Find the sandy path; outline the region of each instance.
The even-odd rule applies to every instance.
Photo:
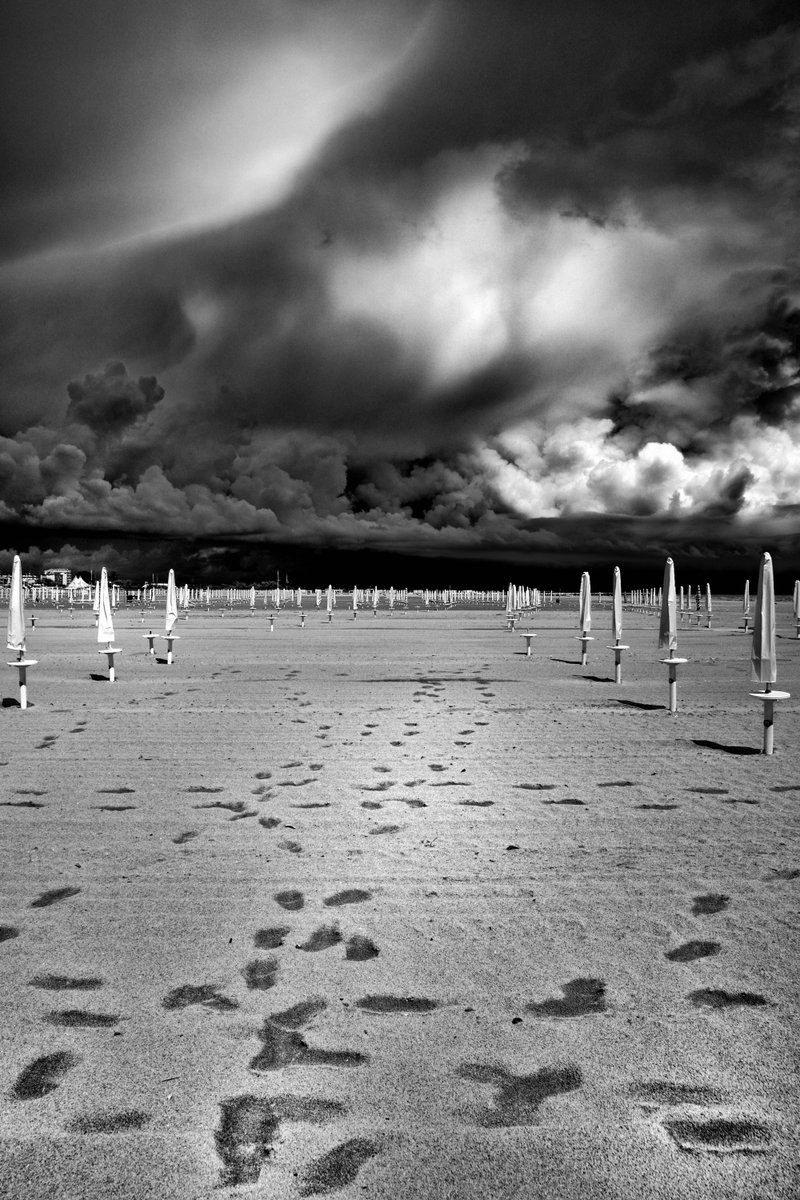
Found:
[[[794,693],[778,712],[774,758],[744,752],[760,748],[760,707],[748,698],[748,641],[736,633],[734,605],[714,615],[719,628],[681,631],[680,713],[670,718],[652,617],[626,616],[623,687],[613,686],[604,615],[597,613],[588,669],[579,668],[574,614],[552,611],[537,617],[533,658],[494,612],[323,618],[282,612],[270,636],[265,617],[191,615],[170,668],[146,656],[138,617],[118,620],[118,684],[99,682],[90,618],[40,613],[28,712],[3,708],[1,921],[2,1002],[1,1175],[11,1197],[209,1197],[237,1184],[243,1194],[408,1197],[788,1197],[796,1192],[798,887],[800,641],[779,641],[780,686]]]

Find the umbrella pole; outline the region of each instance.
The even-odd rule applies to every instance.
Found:
[[[581,657],[580,664],[583,668],[588,665],[588,643],[595,639],[582,630],[582,632],[579,639],[581,644]]]

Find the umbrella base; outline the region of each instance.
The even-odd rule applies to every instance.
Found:
[[[758,699],[765,703],[763,722],[764,731],[762,753],[766,755],[772,755],[774,751],[774,702],[790,698],[790,692],[772,690],[762,692],[750,693],[751,697]]]

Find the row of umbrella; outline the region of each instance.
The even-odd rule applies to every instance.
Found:
[[[751,680],[763,686],[763,691],[749,693],[764,704],[764,731],[763,754],[772,755],[774,748],[774,706],[777,701],[790,698],[790,693],[774,689],[777,678],[776,628],[774,574],[771,554],[764,552],[761,558],[751,646]],[[689,660],[678,656],[678,604],[673,559],[667,557],[662,586],[658,646],[668,654],[661,662],[668,667],[669,712],[677,712],[677,668]],[[621,654],[630,647],[622,644],[622,594],[620,569],[615,566],[612,590],[612,631],[615,660],[615,683],[621,683]],[[591,623],[591,586],[589,572],[584,572],[581,579],[579,598],[579,615],[581,651],[581,665],[587,665]],[[796,581],[793,602],[795,620],[800,613],[800,581]],[[745,613],[749,614],[749,584],[745,591]]]

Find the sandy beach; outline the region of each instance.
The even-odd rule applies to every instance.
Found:
[[[173,665],[147,654],[146,628],[163,629],[163,615],[117,614],[117,683],[108,684],[89,612],[41,611],[30,639],[29,710],[15,708],[16,674],[5,668],[2,765],[0,1193],[16,1200],[192,1200],[221,1195],[541,1200],[545,1198],[759,1200],[797,1196],[800,1106],[797,1070],[800,852],[800,650],[787,601],[779,603],[779,687],[793,694],[777,708],[774,757],[761,756],[761,704],[748,696],[750,639],[738,632],[740,605],[718,603],[712,628],[680,628],[679,712],[670,716],[655,615],[625,613],[623,684],[614,686],[608,611],[596,610],[587,668],[581,668],[576,613],[548,608],[510,633],[499,610],[351,614],[281,611],[270,635],[268,614],[194,612],[179,625]],[[537,633],[527,658],[523,630]]]

